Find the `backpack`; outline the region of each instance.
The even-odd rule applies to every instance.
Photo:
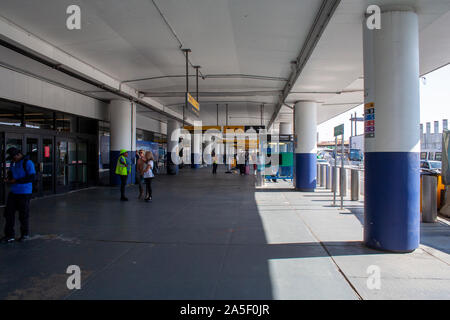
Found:
[[[30,159],[26,157],[25,157],[22,162],[23,169],[25,173],[25,177],[26,176],[30,175],[28,174],[26,166],[27,166],[28,161],[30,161]],[[12,172],[10,171],[8,171],[8,178],[11,179],[12,179]],[[30,182],[34,184],[36,181],[36,175],[34,175],[34,177],[33,181]]]

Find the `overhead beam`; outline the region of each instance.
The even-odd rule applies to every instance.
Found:
[[[207,75],[201,75],[202,80],[209,79],[250,79],[255,80],[272,81],[287,82],[289,79],[279,77],[267,76],[260,75],[242,74],[211,74]],[[122,83],[140,82],[144,81],[157,80],[175,78],[185,78],[185,75],[163,75],[165,76],[160,76],[148,77],[133,79],[122,81]],[[195,77],[195,75],[191,75],[191,77]]]
[[[294,62],[295,67],[294,67],[289,79],[284,88],[282,94],[271,118],[268,124],[268,129],[272,126],[282,106],[298,78],[302,72],[313,52],[316,46],[339,4],[340,4],[341,0],[323,0],[320,9],[310,30],[307,38],[297,58]]]
[[[257,96],[279,96],[282,92],[278,90],[271,90],[269,91],[244,91],[222,92],[199,92],[199,97],[236,97]],[[184,97],[186,93],[182,92],[145,92],[143,97]]]

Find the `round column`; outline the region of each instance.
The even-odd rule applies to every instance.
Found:
[[[120,178],[115,173],[117,162],[121,149],[126,149],[128,152],[128,160],[131,165],[131,175],[130,173],[128,183],[134,183],[135,173],[136,132],[136,106],[129,101],[121,100],[112,100],[109,106],[110,126],[110,181],[111,185],[120,185]]]
[[[316,182],[317,170],[316,166],[317,160],[317,142],[316,138],[317,126],[317,103],[310,101],[300,101],[295,104],[294,111],[294,143],[295,147],[294,180],[295,187],[298,191],[307,192],[313,192],[316,188]]]
[[[408,8],[396,8],[382,11],[380,30],[369,30],[364,22],[364,62],[365,84],[365,204],[364,241],[367,246],[377,249],[396,252],[410,252],[419,247],[420,225],[420,113],[419,84],[419,34],[417,14]]]
[[[173,155],[176,157],[179,149],[178,147],[179,145],[178,136],[175,132],[180,129],[180,124],[175,120],[168,120],[167,127],[167,173],[170,175],[174,175],[178,174],[178,164],[174,163],[172,156],[172,152],[176,154]]]

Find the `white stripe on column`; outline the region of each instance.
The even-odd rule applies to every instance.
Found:
[[[294,152],[298,154],[303,153],[317,153],[317,103],[312,101],[300,101],[295,104],[294,111],[294,134],[296,138],[297,145]]]
[[[381,17],[382,25],[380,30],[370,31],[365,31],[366,37],[365,43],[366,57],[365,61],[366,103],[375,102],[375,138],[366,139],[366,152],[420,152],[420,112],[419,81],[419,64],[418,21],[417,14],[411,11],[392,11],[390,12],[383,12]]]

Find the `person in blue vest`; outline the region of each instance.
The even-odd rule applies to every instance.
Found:
[[[128,161],[128,151],[124,149],[122,149],[121,151],[120,149],[120,154],[117,162],[116,169],[115,173],[120,177],[121,182],[121,186],[120,188],[121,192],[121,196],[120,200],[123,201],[128,201],[128,199],[125,195],[125,189],[127,184],[128,178],[128,176],[131,172],[131,167]]]
[[[5,182],[10,185],[10,189],[4,214],[6,220],[5,227],[5,234],[1,241],[2,242],[10,243],[15,241],[15,214],[17,210],[19,212],[19,216],[21,236],[18,241],[24,241],[28,240],[30,236],[29,227],[29,210],[30,204],[36,172],[34,163],[30,160],[28,156],[24,156],[19,149],[12,147],[7,150],[8,157],[6,159],[7,161],[11,160],[11,165]]]

